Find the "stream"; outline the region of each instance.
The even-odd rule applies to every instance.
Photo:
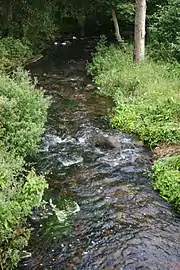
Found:
[[[180,218],[174,211],[171,205],[166,202],[154,191],[150,180],[151,154],[144,146],[140,145],[134,136],[122,133],[111,128],[106,118],[112,107],[112,99],[100,97],[90,90],[91,86],[91,80],[86,74],[85,66],[97,42],[96,38],[71,40],[71,44],[63,46],[60,41],[57,45],[53,45],[48,54],[37,62],[30,65],[32,75],[38,77],[39,84],[45,88],[52,101],[45,133],[40,146],[36,161],[36,168],[39,173],[46,173],[46,177],[49,183],[49,190],[45,193],[46,207],[40,210],[35,209],[33,216],[29,221],[33,229],[29,245],[26,250],[26,255],[19,265],[17,269],[62,269],[93,270],[97,269],[110,270],[132,270],[139,269],[180,270]],[[94,143],[94,138],[98,133],[107,136],[114,136],[121,143],[121,147],[112,149],[97,147]]]

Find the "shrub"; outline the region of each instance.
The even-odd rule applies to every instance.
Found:
[[[13,37],[5,37],[7,38],[2,38],[0,44],[0,70],[3,71],[11,71],[19,66],[23,64],[32,57],[32,52],[28,46],[18,39],[14,39]]]
[[[148,143],[152,148],[161,142],[175,142],[180,141],[180,134],[179,121],[180,117],[179,108],[180,101],[179,96],[179,66],[174,66],[169,64],[165,65],[160,63],[155,63],[149,59],[144,63],[140,65],[134,65],[132,59],[132,55],[129,48],[126,53],[114,46],[107,48],[101,42],[91,64],[88,65],[88,70],[94,77],[94,81],[99,88],[98,93],[105,95],[109,95],[113,97],[116,107],[114,116],[112,120],[112,125],[126,132],[132,132],[138,134],[140,138]]]
[[[12,79],[6,75],[2,75],[0,78],[0,94],[4,98],[1,98],[0,103],[1,108],[0,117],[1,124],[3,131],[3,137],[1,137],[2,140],[6,145],[9,150],[15,150],[18,155],[24,156],[32,153],[37,150],[37,145],[40,140],[40,136],[44,130],[43,126],[46,119],[47,113],[47,108],[49,104],[48,100],[43,98],[43,92],[36,89],[36,85],[32,84],[28,76],[28,73],[21,70],[18,70],[14,75]]]
[[[156,161],[153,167],[154,177],[153,183],[156,190],[158,190],[162,196],[170,202],[174,203],[178,208],[180,204],[180,157],[179,155],[177,156],[171,157]]]
[[[22,174],[22,166],[24,163],[22,157],[15,157],[12,153],[6,152],[2,147],[0,150],[0,260],[2,269],[13,269],[19,260],[20,259],[21,251],[27,244],[30,234],[30,230],[24,227],[25,221],[27,216],[31,214],[33,208],[39,204],[43,191],[47,186],[44,177],[40,176],[36,176],[32,170],[25,178]]]
[[[168,0],[168,4],[160,9],[159,10],[153,17],[152,20],[150,27],[150,39],[151,43],[150,50],[151,55],[157,59],[162,59],[166,61],[168,60],[170,61],[175,60],[180,61],[180,27],[179,29],[180,21],[179,15],[180,11],[180,0]]]
[[[43,176],[37,176],[33,170],[27,172],[24,168],[25,162],[24,158],[29,154],[34,153],[37,149],[40,136],[44,131],[43,127],[46,119],[49,101],[43,97],[43,92],[36,89],[36,85],[32,83],[28,77],[28,73],[18,69],[11,77],[4,74],[0,76],[0,135],[1,139],[0,146],[0,265],[2,269],[14,269],[20,258],[22,249],[26,246],[30,235],[30,230],[26,228],[25,224],[27,216],[31,214],[33,208],[40,204],[44,190],[48,186]]]
[[[33,50],[33,52],[38,53],[49,46],[47,41],[52,41],[53,38],[54,40],[54,34],[57,32],[58,28],[56,24],[55,18],[56,10],[56,5],[51,3],[52,4],[45,4],[41,9],[29,7],[29,9],[27,9],[27,15],[23,20],[22,25],[23,23],[23,35],[24,39],[28,41],[30,45],[30,46]]]
[[[142,101],[134,104],[132,103],[118,105],[115,111],[115,115],[112,120],[112,126],[117,127],[126,132],[132,132],[138,134],[139,138],[149,144],[150,147],[154,147],[161,143],[166,142],[170,142],[174,143],[180,140],[179,116],[179,104],[177,101],[169,100],[168,99],[163,101],[158,102],[158,101],[151,104],[150,101]]]

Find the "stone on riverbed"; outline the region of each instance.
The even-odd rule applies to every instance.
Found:
[[[118,141],[116,137],[112,136],[107,136],[107,137],[101,134],[98,135],[97,135],[93,138],[94,142],[94,145],[98,147],[107,148],[120,148],[121,146],[120,142]]]
[[[87,84],[85,88],[86,91],[93,91],[95,87],[91,84]]]

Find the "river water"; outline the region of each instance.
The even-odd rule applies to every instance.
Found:
[[[109,270],[124,270],[147,269],[174,270],[180,269],[180,219],[169,204],[164,201],[153,189],[150,182],[149,171],[151,167],[151,154],[146,148],[138,144],[136,138],[112,129],[106,120],[106,116],[112,105],[111,100],[100,97],[87,89],[87,84],[91,83],[90,79],[86,76],[85,67],[86,62],[97,41],[96,39],[86,39],[82,40],[75,40],[67,46],[60,45],[53,46],[48,55],[30,67],[33,75],[38,77],[39,84],[45,88],[47,94],[51,96],[52,100],[46,131],[42,139],[36,163],[37,172],[46,172],[46,177],[49,183],[49,189],[44,197],[47,203],[44,210],[36,210],[30,222],[34,229],[27,251],[27,257],[19,265],[18,269],[67,269],[90,270],[98,269]],[[121,148],[108,149],[95,146],[93,139],[98,133],[106,136],[113,135],[121,144]]]

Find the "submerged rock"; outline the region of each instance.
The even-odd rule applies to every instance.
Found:
[[[107,136],[107,137],[101,134],[94,137],[94,142],[95,146],[101,147],[104,148],[120,148],[121,146],[120,142],[118,141],[116,137],[112,136]]]
[[[95,87],[91,84],[87,84],[85,88],[86,91],[90,91],[94,90]]]

